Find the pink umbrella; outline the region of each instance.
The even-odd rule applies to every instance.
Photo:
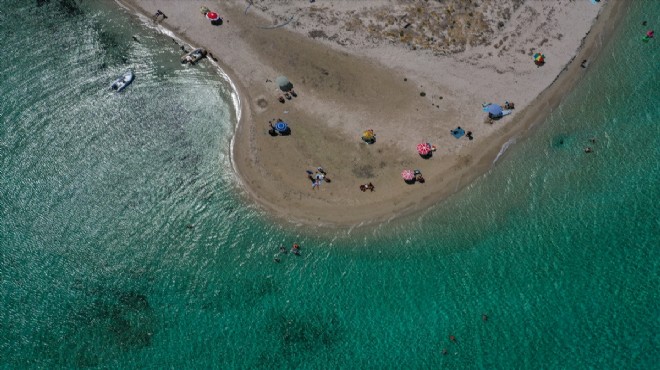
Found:
[[[414,179],[415,177],[414,172],[411,170],[406,170],[408,169],[404,170],[403,170],[401,174],[403,179],[406,181],[409,181]]]
[[[646,34],[649,38],[653,38],[654,36],[654,32],[653,30],[649,30]]]
[[[209,20],[214,21],[218,20],[220,18],[219,15],[215,12],[208,12],[207,11],[206,16]]]
[[[432,150],[432,148],[430,144],[428,143],[421,143],[417,145],[417,150],[420,155],[425,156],[429,154]]]

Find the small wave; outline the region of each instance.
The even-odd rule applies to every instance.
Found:
[[[509,147],[511,145],[516,143],[516,139],[514,138],[512,138],[503,144],[495,159],[493,160],[493,164],[497,162],[500,157],[504,154]]]

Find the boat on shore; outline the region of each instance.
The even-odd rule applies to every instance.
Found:
[[[111,89],[117,91],[115,92],[119,92],[121,91],[129,85],[131,84],[134,79],[134,75],[132,71],[128,70],[121,76],[112,83],[110,87]]]
[[[181,62],[182,64],[186,64],[188,63],[192,65],[203,58],[207,55],[207,51],[205,49],[199,48],[198,48],[185,55],[181,58]]]

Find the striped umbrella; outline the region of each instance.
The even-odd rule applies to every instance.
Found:
[[[288,128],[288,124],[282,121],[280,121],[276,123],[274,127],[276,131],[281,132],[285,132]]]
[[[420,155],[425,156],[429,154],[432,150],[432,148],[430,144],[428,143],[421,143],[417,145],[417,150]]]
[[[406,181],[409,181],[414,179],[415,177],[414,172],[411,170],[405,169],[407,170],[403,170],[401,174],[403,179]]]
[[[533,57],[536,64],[543,64],[545,56],[544,55],[540,53],[535,53]]]

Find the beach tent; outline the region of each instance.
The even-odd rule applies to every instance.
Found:
[[[283,76],[280,76],[276,78],[276,82],[279,88],[283,91],[289,91],[291,90],[293,86],[287,77]]]

